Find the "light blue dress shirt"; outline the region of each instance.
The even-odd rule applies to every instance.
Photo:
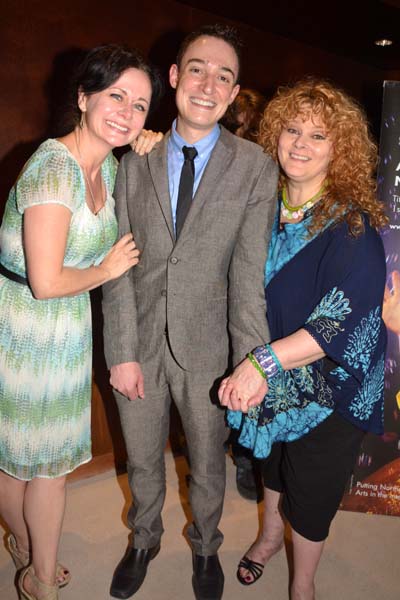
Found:
[[[184,159],[182,148],[184,146],[192,147],[193,145],[186,142],[176,131],[176,119],[172,124],[170,137],[168,141],[167,155],[169,187],[173,222],[175,230],[176,218],[176,212],[180,177]],[[194,160],[195,172],[193,195],[195,195],[202,176],[211,154],[220,135],[220,128],[217,123],[209,134],[194,144],[198,154]]]

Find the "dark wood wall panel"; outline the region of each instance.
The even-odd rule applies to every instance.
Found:
[[[111,41],[120,41],[134,45],[161,65],[165,74],[182,34],[202,24],[225,20],[172,0],[154,0],[147,2],[133,0],[114,3],[109,0],[6,0],[2,4],[0,31],[0,75],[3,91],[0,97],[1,122],[0,135],[0,160],[4,159],[19,144],[32,142],[46,135],[50,112],[54,109],[54,98],[62,93],[62,69],[76,50]],[[385,79],[385,74],[374,68],[356,63],[315,48],[232,22],[238,27],[245,42],[242,81],[244,85],[256,87],[268,93],[279,84],[310,74],[331,78],[368,104],[368,92]],[[162,114],[156,118],[162,121]]]

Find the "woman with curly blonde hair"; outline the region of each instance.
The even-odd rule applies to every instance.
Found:
[[[237,575],[242,585],[251,585],[261,576],[266,562],[283,547],[285,518],[292,528],[294,573],[291,589],[291,600],[315,600],[314,578],[331,522],[336,513],[365,432],[383,433],[384,358],[386,335],[381,313],[385,282],[385,257],[378,229],[387,223],[382,207],[376,198],[374,174],[377,156],[364,113],[352,99],[329,83],[310,79],[279,90],[267,107],[261,125],[259,142],[280,164],[279,202],[265,272],[267,314],[272,343],[256,347],[221,385],[219,393],[221,403],[229,408],[228,421],[232,427],[241,428],[239,441],[262,461],[265,509],[261,534],[240,562]]]

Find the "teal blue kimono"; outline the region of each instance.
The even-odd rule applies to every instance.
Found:
[[[265,273],[265,290],[267,305],[267,315],[272,341],[283,338],[303,328],[313,337],[327,356],[303,367],[285,371],[270,379],[268,392],[261,404],[245,415],[238,411],[228,411],[228,422],[231,427],[241,430],[238,442],[252,450],[256,458],[267,458],[274,442],[289,442],[300,438],[317,426],[335,410],[361,430],[383,434],[383,404],[386,331],[381,315],[386,273],[384,249],[380,236],[364,218],[365,231],[358,237],[351,236],[346,223],[330,224],[322,232],[310,238],[306,229],[312,216],[310,210],[302,222],[280,225],[277,215],[270,244]]]

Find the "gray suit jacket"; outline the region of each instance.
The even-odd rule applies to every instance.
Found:
[[[277,165],[257,145],[238,138],[223,129],[207,165],[179,238],[175,244],[170,202],[167,168],[168,133],[160,145],[147,156],[141,157],[131,152],[123,156],[118,172],[115,191],[116,207],[120,236],[131,231],[141,252],[139,264],[122,277],[103,286],[104,333],[106,358],[109,366],[130,361],[149,365],[156,355],[167,327],[172,354],[183,369],[189,370],[202,369],[223,374],[227,367],[230,343],[233,351],[233,364],[237,363],[254,347],[269,339],[263,283],[264,266],[276,203]]]

